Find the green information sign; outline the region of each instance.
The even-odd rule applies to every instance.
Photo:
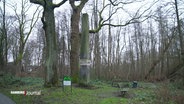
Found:
[[[71,81],[71,78],[69,76],[65,76],[64,79],[64,81]]]
[[[72,93],[72,88],[71,77],[69,76],[64,76],[63,81],[63,91],[65,91],[65,87],[64,89],[65,86],[70,86],[71,90]]]
[[[63,85],[66,86],[71,86],[71,78],[69,76],[65,76],[63,80]]]

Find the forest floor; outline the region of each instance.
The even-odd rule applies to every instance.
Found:
[[[6,76],[6,79],[4,79],[0,78],[0,93],[2,93],[12,99],[17,104],[184,104],[184,90],[180,87],[180,83],[156,82],[158,83],[142,82],[138,82],[138,86],[137,88],[133,88],[129,87],[129,89],[127,93],[123,96],[120,95],[120,89],[116,87],[112,87],[110,82],[101,81],[97,80],[92,82],[93,87],[87,88],[83,88],[73,85],[72,89],[72,93],[70,87],[65,87],[64,92],[62,87],[44,88],[43,85],[43,79],[39,78],[33,78],[29,77],[25,78],[14,78],[10,76]],[[14,95],[9,93],[12,91],[41,91],[41,95]],[[131,82],[128,82],[130,85],[131,87]],[[3,80],[4,82],[6,85],[3,84]],[[120,82],[123,83],[128,83],[126,82]]]

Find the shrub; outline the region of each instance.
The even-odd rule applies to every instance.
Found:
[[[159,104],[184,104],[183,102],[184,96],[184,91],[180,89],[178,89],[178,85],[169,83],[164,83],[164,85],[155,91],[156,96],[157,98],[156,103]]]
[[[10,85],[14,85],[19,86],[17,85],[21,85],[24,83],[19,79],[21,78],[16,77],[9,73],[5,74],[4,75],[0,77],[0,86],[2,87],[6,87]]]
[[[170,92],[168,88],[166,87],[168,86],[165,86],[161,87],[155,91],[156,99],[156,104],[170,104],[170,100],[172,97]]]

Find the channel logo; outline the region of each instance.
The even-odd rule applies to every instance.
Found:
[[[10,94],[18,95],[17,94],[21,95],[21,94],[26,96],[27,95],[41,95],[41,91],[28,91],[24,90],[26,91],[10,91]]]

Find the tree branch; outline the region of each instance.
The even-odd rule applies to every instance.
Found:
[[[61,2],[57,4],[53,4],[53,6],[54,8],[59,7],[64,4],[67,0],[65,0],[61,1]]]
[[[116,0],[113,2],[111,1],[113,0],[108,0],[112,3],[110,4],[105,5],[99,13],[99,17],[100,19],[98,23],[98,27],[97,28],[93,30],[89,30],[89,33],[95,33],[99,32],[102,27],[108,25],[108,26],[119,27],[126,26],[130,24],[137,23],[138,23],[138,21],[134,21],[136,20],[142,18],[140,17],[145,17],[141,22],[140,20],[139,23],[144,21],[151,17],[151,16],[148,15],[144,16],[143,15],[155,5],[153,4],[155,4],[160,0],[158,0],[151,5],[151,6],[146,9],[140,14],[139,15],[140,10],[144,7],[143,6],[139,8],[133,16],[130,15],[132,14],[129,14],[125,9],[124,11],[128,13],[130,16],[132,18],[125,23],[123,24],[113,24],[105,23],[110,20],[115,13],[118,13],[116,12],[120,9],[123,9],[123,7],[121,7],[115,8],[117,9],[113,12],[111,14],[106,20],[103,20],[102,14],[106,7],[110,6],[109,5],[118,6],[120,4],[129,4],[134,2],[135,1],[123,2],[119,2],[119,3],[115,5],[116,4],[114,4],[111,4],[116,2]],[[147,14],[151,14],[150,12]]]
[[[44,5],[44,1],[42,0],[28,0],[32,3],[38,4],[43,6]]]
[[[37,7],[37,8],[33,15],[31,20],[30,29],[27,36],[25,40],[25,44],[27,42],[28,38],[30,35],[33,29],[33,28],[36,24],[39,18],[40,10],[39,12],[39,7]],[[36,15],[37,15],[36,20],[34,21]],[[38,13],[39,14],[37,14],[37,13]]]
[[[84,6],[88,1],[89,0],[81,0],[81,2],[79,6],[78,7],[81,11]]]
[[[45,14],[46,2],[47,1],[43,0],[44,1],[43,6],[43,10],[41,20],[43,24],[43,29],[47,28],[46,27],[45,18]]]
[[[75,9],[76,7],[74,3],[76,1],[72,0],[69,0],[69,2],[72,8]]]
[[[84,6],[88,1],[89,0],[81,0],[81,1],[80,5],[77,6],[75,5],[75,1],[79,1],[77,0],[69,0],[69,2],[71,6],[73,9],[77,9],[81,11]]]
[[[116,3],[117,0],[114,1],[110,0],[109,1],[113,6],[117,6],[121,4],[125,5],[126,4],[130,4],[134,2],[137,0],[135,0],[124,2],[120,2]],[[136,1],[138,2],[139,2],[141,1]]]
[[[118,7],[115,11],[111,13],[109,17],[105,20],[104,20],[102,24],[110,20],[113,15],[117,13],[116,12],[120,9],[124,9],[122,7]]]

